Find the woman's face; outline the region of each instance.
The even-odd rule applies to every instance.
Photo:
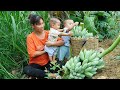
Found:
[[[38,32],[40,32],[44,30],[44,22],[41,18],[39,22],[40,23],[33,25],[34,30]]]

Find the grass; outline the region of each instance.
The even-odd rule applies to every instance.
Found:
[[[23,77],[23,67],[28,64],[28,57],[26,45],[26,38],[28,34],[32,32],[32,29],[30,25],[28,19],[28,15],[31,13],[28,11],[1,11],[0,14],[0,25],[1,23],[0,32],[0,78],[5,79],[12,79],[19,78]],[[44,18],[45,22],[45,29],[50,29],[47,27],[49,27],[47,22],[49,22],[46,20],[49,20],[48,13],[47,11],[39,11],[36,13],[40,15]],[[15,75],[13,74],[12,73],[13,70],[15,70],[17,71]]]

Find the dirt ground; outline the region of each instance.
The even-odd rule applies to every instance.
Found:
[[[118,45],[117,46],[112,52],[111,52],[104,57],[105,65],[105,66],[102,70],[98,71],[98,73],[92,77],[94,78],[92,79],[120,79],[120,58],[118,59],[115,58],[118,56],[120,56],[120,44]],[[113,40],[111,39],[107,39],[101,42],[99,42],[99,46],[101,46],[104,50],[111,46],[111,45],[113,42]]]

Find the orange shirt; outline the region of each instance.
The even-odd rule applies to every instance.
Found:
[[[47,53],[45,53],[39,56],[33,58],[32,56],[34,55],[35,51],[37,51],[38,47],[40,50],[44,50],[43,49],[45,45],[45,43],[48,39],[48,37],[49,31],[44,30],[45,32],[45,38],[44,39],[40,39],[36,36],[34,32],[33,32],[27,36],[27,40],[26,41],[27,45],[27,49],[29,56],[29,64],[33,63],[38,64],[42,66],[46,65],[49,61],[49,58]],[[61,40],[61,38],[60,38],[57,40]]]

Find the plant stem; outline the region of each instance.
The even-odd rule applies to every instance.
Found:
[[[99,55],[100,58],[104,57],[104,56],[112,51],[113,51],[114,48],[119,44],[120,40],[120,34],[118,37],[109,48],[104,51],[104,52]]]

